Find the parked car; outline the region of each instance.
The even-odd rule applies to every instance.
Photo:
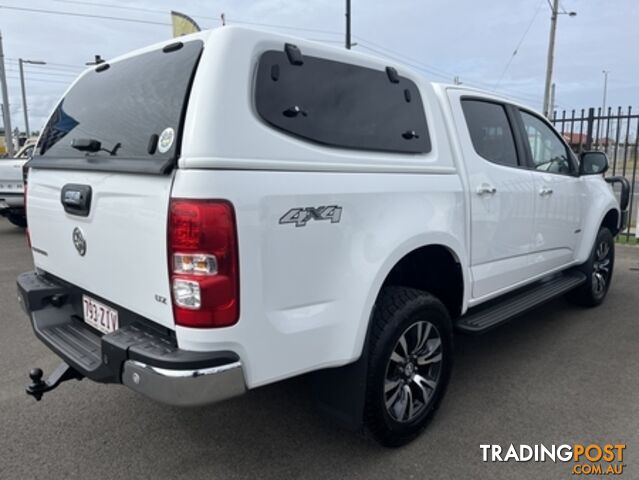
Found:
[[[18,276],[19,297],[38,338],[64,361],[44,382],[42,370],[33,369],[27,392],[37,398],[69,379],[87,377],[98,382],[123,384],[152,399],[177,406],[202,405],[239,395],[248,390],[310,372],[319,406],[353,428],[367,427],[383,445],[400,445],[414,438],[428,423],[444,395],[453,364],[453,331],[480,334],[550,299],[563,295],[579,305],[595,306],[603,302],[613,277],[614,237],[623,225],[625,213],[602,176],[608,161],[602,153],[585,153],[579,160],[547,120],[524,105],[464,86],[433,84],[399,63],[296,38],[227,26],[149,47],[86,70],[73,84],[48,120],[30,164],[27,210],[35,270]]]
[[[0,216],[4,216],[13,224],[20,227],[26,227],[26,217],[24,205],[24,185],[23,172],[24,166],[31,156],[35,145],[35,140],[28,140],[18,152],[14,158],[4,159],[0,159]]]

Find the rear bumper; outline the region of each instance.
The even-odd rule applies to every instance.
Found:
[[[209,404],[242,394],[246,391],[241,361],[211,367],[192,370],[179,370],[159,368],[133,360],[127,360],[124,364],[122,376],[122,382],[130,388],[148,397],[160,402],[177,406],[195,406]]]
[[[120,328],[111,334],[101,334],[82,321],[81,301],[83,291],[58,279],[42,273],[28,272],[20,275],[17,281],[19,303],[30,318],[36,336],[75,370],[93,380],[105,383],[121,383],[138,392],[159,402],[179,406],[198,406],[212,403],[242,394],[246,389],[242,364],[238,355],[231,351],[199,352],[179,350],[171,331],[157,326],[133,313],[90,294],[95,298],[119,310]]]

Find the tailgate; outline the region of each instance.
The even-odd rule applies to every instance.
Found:
[[[174,328],[169,284],[166,247],[168,207],[172,175],[137,175],[121,173],[81,172],[57,170],[32,170],[29,175],[28,196],[28,211],[30,238],[36,267],[114,303],[170,328]],[[91,186],[90,214],[85,217],[65,212],[60,194],[65,185]],[[78,231],[85,243],[84,255],[76,245]]]

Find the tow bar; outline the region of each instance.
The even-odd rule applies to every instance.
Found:
[[[40,401],[44,393],[48,392],[58,387],[63,382],[74,379],[81,380],[85,377],[63,361],[50,375],[46,381],[42,381],[43,373],[42,369],[38,368],[34,368],[28,373],[32,383],[26,386],[26,393],[34,397],[36,401]]]

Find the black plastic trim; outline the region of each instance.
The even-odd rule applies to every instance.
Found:
[[[122,366],[126,360],[133,360],[155,367],[176,370],[190,370],[214,367],[239,361],[239,355],[230,351],[200,352],[182,350],[177,347],[174,332],[98,296],[74,286],[43,272],[25,272],[18,277],[17,284],[20,301],[25,311],[30,317],[35,334],[42,342],[81,374],[96,381],[106,383],[121,383]],[[101,334],[82,321],[82,294],[87,294],[99,301],[118,310],[120,325],[119,329],[109,334]]]
[[[393,67],[387,66],[386,69],[385,69],[390,82],[396,84],[400,83],[400,79],[397,70]]]
[[[172,159],[154,159],[150,158],[140,159],[115,158],[111,157],[107,158],[62,158],[53,160],[49,157],[35,157],[27,163],[29,168],[56,170],[71,170],[90,171],[113,172],[129,173],[152,174],[167,174],[172,170],[177,161]]]
[[[176,42],[167,45],[163,47],[162,51],[165,53],[176,51],[180,49],[184,46],[183,42]]]
[[[65,184],[61,190],[61,194],[60,198],[65,212],[77,216],[86,217],[89,215],[91,207],[92,189],[90,185],[70,184]],[[78,194],[78,198],[73,198],[72,193]]]
[[[286,43],[284,48],[288,58],[289,62],[293,65],[299,66],[304,64],[303,57],[301,52],[299,48],[294,44]]]

